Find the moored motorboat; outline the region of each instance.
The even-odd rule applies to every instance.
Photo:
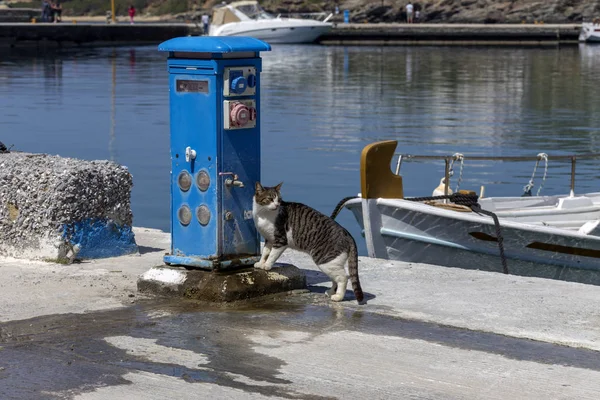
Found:
[[[257,1],[239,1],[214,8],[209,32],[209,36],[244,36],[253,37],[267,42],[271,44],[314,43],[317,38],[330,30],[332,26],[330,22],[310,19],[292,18],[282,18],[271,15],[261,8]]]
[[[582,23],[580,32],[579,41],[582,42],[600,42],[600,21],[596,20],[591,23]]]
[[[498,271],[502,271],[501,254],[499,250],[499,237],[510,273],[590,283],[600,285],[600,193],[575,195],[572,186],[569,194],[550,196],[504,197],[479,199],[471,194],[483,211],[443,201],[424,198],[410,199],[403,196],[402,177],[393,173],[389,168],[397,143],[389,141],[371,144],[364,149],[361,159],[361,195],[345,204],[363,229],[369,256],[387,259],[434,264],[442,266]],[[498,217],[501,234],[490,215],[490,211]]]

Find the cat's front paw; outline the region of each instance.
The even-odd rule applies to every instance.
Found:
[[[273,265],[270,265],[266,263],[265,263],[263,267],[261,268],[265,270],[267,270],[265,271],[271,270],[272,266]]]
[[[272,267],[272,266],[265,263],[258,261],[260,262],[258,262],[254,264],[254,268],[266,270],[270,270]]]

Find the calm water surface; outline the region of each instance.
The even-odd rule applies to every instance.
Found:
[[[398,139],[400,152],[415,154],[465,154],[463,188],[477,190],[486,184],[486,195],[520,195],[532,172],[534,163],[469,162],[468,155],[537,155],[540,151],[553,155],[600,151],[600,47],[580,46],[553,48],[407,47],[333,47],[281,45],[264,54],[262,112],[262,174],[265,185],[284,181],[283,194],[287,200],[305,202],[328,215],[339,199],[359,192],[359,153],[365,145],[377,140]],[[128,166],[135,180],[132,201],[135,225],[169,230],[169,126],[166,57],[151,47],[66,51],[38,56],[13,52],[0,54],[0,141],[21,150],[87,159],[109,159]],[[443,175],[443,162],[431,163],[404,163],[405,192],[407,196],[430,195]],[[543,194],[567,193],[569,183],[569,165],[551,160]],[[600,191],[600,171],[594,161],[578,161],[577,191]],[[356,236],[364,252],[364,244],[351,214],[343,212],[339,220]],[[538,185],[541,180],[542,170],[538,170]]]

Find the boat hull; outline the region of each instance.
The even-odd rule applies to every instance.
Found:
[[[583,23],[581,29],[579,40],[581,42],[596,43],[600,43],[600,25],[588,23]]]
[[[369,256],[386,259],[432,264],[441,266],[502,272],[495,227],[491,218],[473,213],[454,212],[404,200],[358,199],[346,204],[364,230]],[[517,222],[502,220],[501,227],[508,267],[511,274],[565,280],[600,285],[600,237],[560,231],[555,228],[532,226]]]
[[[279,23],[264,24],[256,23],[242,23],[244,22],[226,24],[211,32],[211,36],[245,36],[259,39],[271,44],[306,44],[315,42],[320,36],[328,32],[331,28],[330,24],[323,23],[305,24],[291,23],[280,20],[285,22]]]

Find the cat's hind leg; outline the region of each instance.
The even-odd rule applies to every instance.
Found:
[[[317,264],[322,271],[329,276],[333,283],[331,288],[326,292],[333,301],[342,301],[345,295],[348,279],[345,269],[345,265],[348,257],[348,253],[342,253],[330,261],[325,263]]]
[[[326,291],[326,294],[330,297],[336,293],[338,284],[337,283],[336,281],[332,281],[332,287]]]

